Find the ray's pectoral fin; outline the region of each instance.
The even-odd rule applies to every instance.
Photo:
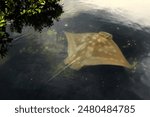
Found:
[[[132,66],[124,59],[120,61],[119,59],[110,58],[98,57],[91,57],[83,61],[84,66],[97,65],[109,65],[122,66],[128,68],[132,68]]]
[[[75,52],[76,54],[76,45],[74,39],[74,34],[67,32],[65,32],[66,38],[67,36],[68,48],[68,56],[71,57]]]
[[[70,56],[72,57],[67,57],[64,61],[64,63],[72,69],[77,70],[81,69],[83,66],[81,63],[81,59],[80,58],[82,57]]]
[[[64,58],[64,63],[66,64],[70,64],[69,63],[70,60],[68,56],[65,60]]]
[[[79,70],[83,67],[80,63],[76,62],[74,63],[70,66],[70,68],[75,70]]]

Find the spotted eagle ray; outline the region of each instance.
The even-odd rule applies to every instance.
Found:
[[[119,48],[112,38],[113,38],[112,35],[106,32],[92,33],[79,33],[77,34],[65,32],[66,35],[68,43],[68,56],[64,61],[66,65],[70,65],[69,67],[73,69],[78,70],[82,68],[83,66],[100,65],[113,65],[120,66],[128,68],[131,68],[131,66],[128,62]]]
[[[65,32],[65,34],[67,38],[68,46],[68,51],[67,49],[68,55],[68,56],[64,61],[64,63],[67,65],[56,73],[52,78],[52,79],[58,75],[62,72],[67,68],[69,67],[75,70],[80,70],[83,66],[100,65],[111,65],[120,66],[128,68],[132,68],[132,67],[126,59],[121,51],[117,45],[113,40],[113,36],[109,33],[105,32],[93,33],[73,33]]]

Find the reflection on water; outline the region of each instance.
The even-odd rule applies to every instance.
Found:
[[[138,24],[135,26],[140,26],[140,28],[133,27],[126,25],[122,23],[117,20],[122,14],[115,14],[106,10],[100,8],[95,10],[84,3],[79,6],[87,10],[75,12],[74,10],[70,10],[75,13],[73,13],[68,17],[70,11],[66,10],[73,5],[72,3],[76,4],[80,1],[71,1],[64,4],[64,8],[65,12],[59,22],[55,22],[51,28],[44,28],[41,33],[37,32],[31,27],[23,27],[22,34],[32,33],[32,35],[26,35],[21,37],[21,39],[15,42],[14,45],[6,59],[1,60],[0,67],[0,87],[1,99],[150,99],[150,87],[149,72],[150,42],[149,38],[150,36],[150,32],[142,26]],[[125,69],[121,67],[111,66],[93,66],[85,67],[78,71],[73,70],[69,68],[65,70],[59,75],[54,79],[48,82],[55,72],[65,66],[63,62],[67,55],[67,42],[63,31],[83,33],[84,32],[94,32],[105,31],[111,33],[113,36],[115,41],[127,59],[130,63],[137,62],[136,69],[131,70]],[[14,37],[18,34],[9,32],[12,37]]]
[[[21,33],[24,26],[30,26],[34,27],[35,30],[41,31],[43,28],[44,27],[48,27],[52,26],[54,21],[57,20],[59,20],[59,16],[63,13],[62,7],[59,3],[60,0],[56,0],[50,1],[52,0],[44,1],[46,0],[28,1],[25,0],[21,1],[14,1],[2,0],[0,6],[0,55],[3,57],[7,54],[8,48],[12,40],[12,38],[10,38],[7,30],[6,27],[10,27],[11,31]]]
[[[147,12],[150,10],[149,3],[150,5],[150,1],[149,0],[145,0],[143,3],[143,0],[124,0],[126,1],[118,0],[104,0],[106,1],[102,0],[77,0],[80,1],[82,3],[87,4],[94,9],[104,9],[110,11],[111,13],[120,15],[123,18],[117,18],[116,20],[120,21],[125,24],[129,24],[132,25],[132,23],[137,23],[141,25],[146,27],[150,26],[150,12]]]

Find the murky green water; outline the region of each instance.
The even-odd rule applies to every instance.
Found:
[[[9,49],[9,52],[5,59],[0,60],[0,99],[150,99],[150,81],[149,77],[150,73],[149,71],[150,67],[150,30],[136,23],[131,22],[127,25],[118,20],[120,18],[121,20],[121,14],[115,14],[104,9],[96,9],[93,7],[89,7],[89,4],[84,3],[80,4],[80,1],[66,1],[64,3],[64,12],[58,22],[54,22],[53,26],[49,28],[44,28],[41,33],[35,30],[31,27],[24,27],[20,38],[14,39],[11,49]],[[127,59],[130,63],[137,62],[136,68],[131,70],[126,69],[122,67],[110,66],[91,66],[85,67],[78,71],[75,71],[69,68],[66,69],[54,79],[49,81],[51,78],[57,71],[65,66],[63,62],[67,55],[67,43],[66,38],[64,34],[65,31],[72,32],[82,33],[83,32],[95,32],[104,31],[108,32],[112,34],[114,40],[120,48]],[[7,31],[10,33],[11,37],[16,38],[21,34],[10,32],[8,27]],[[73,9],[78,4],[78,10]]]

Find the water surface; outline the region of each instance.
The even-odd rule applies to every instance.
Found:
[[[33,27],[25,26],[20,36],[20,33],[11,32],[8,27],[7,32],[14,38],[21,36],[20,38],[14,40],[8,54],[5,59],[0,60],[0,99],[150,99],[150,51],[150,33],[149,26],[147,22],[148,18],[144,15],[139,18],[136,13],[136,7],[133,12],[127,11],[123,5],[108,4],[104,3],[102,5],[98,5],[98,0],[94,0],[94,3],[89,0],[85,1],[81,0],[73,1],[75,0],[63,0],[64,5],[63,6],[64,12],[58,22],[54,22],[54,24],[51,28],[45,27],[41,32],[35,31]],[[67,42],[64,33],[65,31],[77,33],[106,31],[113,35],[113,39],[121,49],[124,55],[131,64],[135,62],[137,63],[135,69],[129,70],[122,67],[112,66],[91,66],[85,67],[78,71],[68,68],[54,79],[48,82],[49,79],[54,75],[56,71],[64,67],[63,61],[67,56]],[[125,6],[128,6],[129,0]],[[142,17],[143,20],[138,21]],[[132,14],[132,17],[127,17]],[[109,5],[113,7],[108,8]]]

